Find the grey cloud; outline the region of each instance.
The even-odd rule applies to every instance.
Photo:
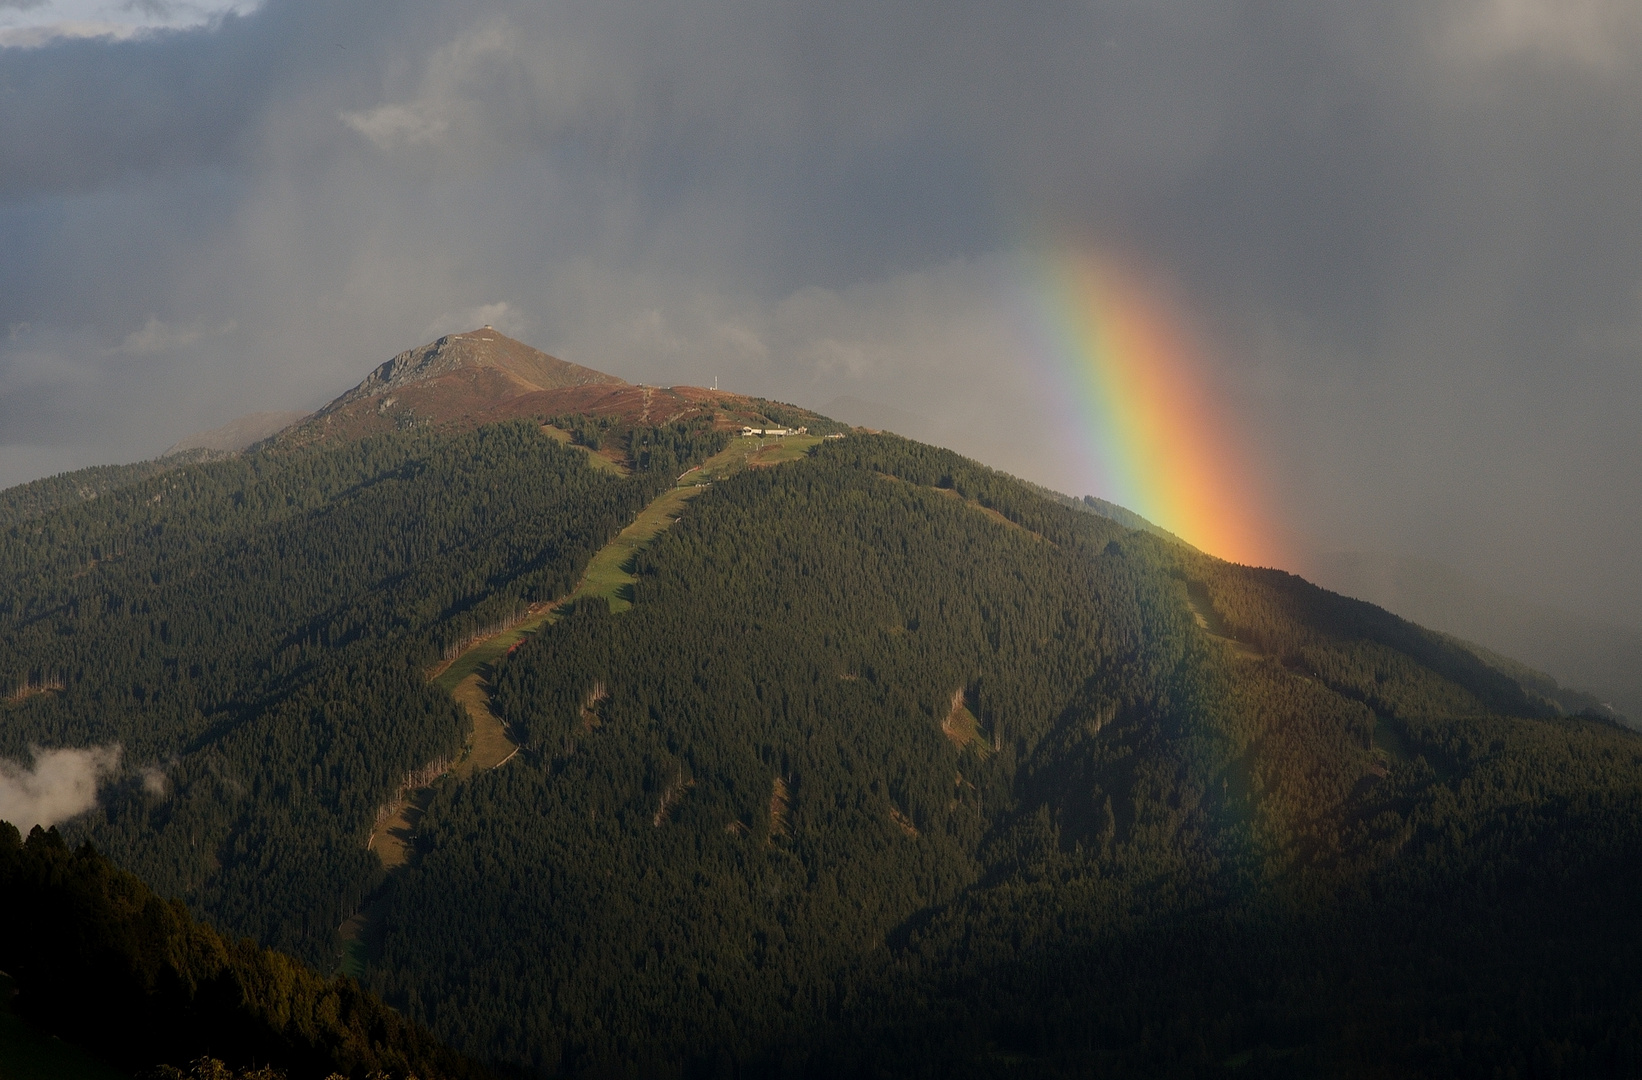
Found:
[[[9,106],[0,112],[0,196],[11,199],[85,189],[126,178],[229,163],[268,87],[272,62],[242,20],[230,20],[212,49],[201,49],[190,34],[111,42],[95,39],[68,39],[37,49],[0,51],[0,89]]]
[[[725,380],[818,405],[846,395],[929,419],[928,435],[1068,491],[1101,493],[1010,299],[1022,250],[1079,241],[1139,251],[1174,277],[1213,344],[1215,390],[1279,490],[1276,527],[1315,547],[1404,551],[1622,622],[1642,604],[1636,405],[1642,400],[1642,131],[1642,31],[1626,0],[1453,0],[1365,5],[1339,2],[823,3],[366,3],[272,2],[217,29],[120,44],[68,43],[0,57],[0,243],[0,325],[33,327],[0,350],[0,483],[93,455],[132,458],[253,409],[312,408],[391,354],[465,319],[495,322],[578,361],[654,382]]]

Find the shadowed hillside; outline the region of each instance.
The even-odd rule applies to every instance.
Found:
[[[1626,1075],[1642,1053],[1627,1006],[1642,990],[1634,869],[1642,852],[1642,739],[1559,695],[1535,672],[1289,574],[1214,560],[1108,505],[1061,498],[944,450],[836,424],[790,406],[693,388],[647,388],[530,360],[573,384],[536,389],[504,339],[459,335],[396,359],[323,415],[242,456],[121,474],[89,498],[55,483],[6,495],[18,510],[0,535],[0,683],[37,688],[1,705],[0,754],[23,761],[32,746],[121,746],[96,808],[62,826],[222,928],[333,968],[344,945],[365,986],[466,1054],[538,1075],[1249,1075]],[[804,427],[802,440],[739,431]],[[393,833],[392,874],[373,839]]]
[[[1436,562],[1356,553],[1336,553],[1318,558],[1317,574],[1332,587],[1541,668],[1565,684],[1594,694],[1634,721],[1642,717],[1642,629],[1610,625],[1492,589]]]
[[[0,963],[18,988],[10,1007],[39,1027],[129,1071],[182,1066],[206,1057],[237,1066],[273,1066],[294,1080],[345,1077],[483,1078],[485,1071],[447,1050],[348,980],[328,981],[291,959],[246,941],[228,939],[193,921],[179,903],[162,901],[133,876],[113,868],[88,846],[71,853],[56,833],[34,829],[25,843],[12,825],[0,821],[0,884],[9,926],[0,944]],[[95,1071],[94,1060],[80,1066]]]

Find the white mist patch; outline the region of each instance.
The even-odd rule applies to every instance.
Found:
[[[95,807],[99,782],[117,770],[122,752],[120,744],[81,749],[33,749],[33,767],[28,769],[21,763],[0,758],[0,820],[8,821],[25,833],[36,825],[47,828]]]
[[[142,768],[141,773],[142,787],[145,792],[154,798],[164,798],[167,792],[168,782],[165,770],[156,764]]]
[[[1613,70],[1633,55],[1634,46],[1642,32],[1642,9],[1631,0],[1476,0],[1472,4],[1459,6],[1449,26],[1449,39],[1460,55],[1486,61],[1525,55],[1553,64],[1570,64],[1592,71]]]
[[[410,146],[442,143],[453,129],[477,130],[483,111],[474,98],[485,80],[504,64],[511,66],[517,54],[516,35],[504,25],[491,25],[462,36],[434,53],[429,59],[419,94],[412,100],[386,103],[364,111],[345,111],[339,114],[341,121],[384,151]],[[531,70],[528,64],[522,71],[529,86]]]

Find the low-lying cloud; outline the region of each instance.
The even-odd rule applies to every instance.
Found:
[[[165,770],[157,765],[151,765],[143,768],[140,773],[143,790],[149,795],[155,798],[164,798],[168,789],[168,780]]]
[[[119,743],[80,749],[32,749],[33,765],[26,768],[22,763],[0,758],[0,820],[8,821],[25,833],[36,825],[47,828],[85,812],[96,806],[98,783],[118,769],[122,751]]]

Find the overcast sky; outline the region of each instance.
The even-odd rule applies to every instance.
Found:
[[[1204,381],[1271,498],[1269,527],[1295,550],[1350,549],[1434,557],[1508,590],[1636,624],[1642,583],[1642,5],[1633,0],[890,2],[884,0],[498,3],[100,0],[0,0],[0,485],[159,452],[178,438],[254,410],[316,407],[397,351],[486,321],[549,352],[641,382],[719,384],[824,409],[842,395],[898,411],[904,428],[1072,494],[1101,493],[1101,477],[1021,314],[1035,254],[1062,243],[1130,252],[1169,283],[1210,357]]]

